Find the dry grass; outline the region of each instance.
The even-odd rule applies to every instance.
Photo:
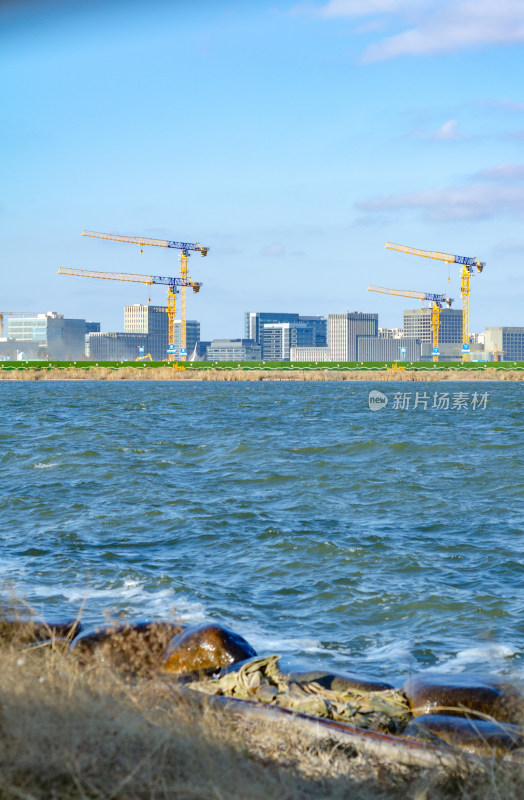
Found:
[[[27,646],[23,633],[0,644],[0,798],[65,800],[95,798],[126,800],[207,800],[211,798],[234,800],[312,800],[317,798],[378,800],[382,798],[425,800],[441,798],[463,798],[467,800],[518,800],[524,785],[522,769],[508,764],[491,762],[486,769],[450,774],[441,769],[425,770],[404,767],[357,754],[353,748],[328,739],[316,739],[294,729],[287,720],[264,722],[210,707],[206,698],[179,687],[171,677],[159,673],[142,680],[127,680],[96,658],[83,665],[69,655],[67,642],[56,639],[44,646]]]
[[[518,381],[524,380],[524,372],[491,368],[475,371],[471,370],[457,371],[410,371],[406,370],[375,372],[368,371],[354,372],[342,372],[322,370],[308,371],[246,371],[196,370],[176,371],[169,367],[147,368],[143,369],[128,367],[113,369],[100,367],[87,369],[77,368],[67,368],[59,371],[53,370],[0,370],[0,380],[26,381],[31,380],[109,380],[113,381],[126,380],[142,381],[161,380],[244,381],[462,381],[489,380]]]

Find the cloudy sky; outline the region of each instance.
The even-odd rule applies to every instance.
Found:
[[[205,283],[200,295],[189,295],[188,316],[201,320],[202,338],[243,336],[243,311],[256,310],[322,314],[346,310],[379,311],[381,325],[398,326],[409,301],[368,293],[367,285],[449,292],[460,306],[459,268],[383,249],[386,241],[481,258],[487,270],[471,282],[471,331],[498,324],[524,325],[524,290],[521,276],[524,252],[524,3],[520,0],[322,0],[311,2],[200,0],[4,1],[0,6],[1,153],[0,214],[2,272],[0,310],[59,312],[102,322],[103,330],[122,330],[124,303],[164,302],[164,288],[56,276],[58,266],[175,275],[179,267],[177,251],[110,243],[81,237],[82,229],[201,242],[211,249],[207,258],[191,257],[190,276]]]

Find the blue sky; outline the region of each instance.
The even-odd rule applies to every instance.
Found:
[[[488,265],[471,283],[470,330],[501,324],[524,325],[524,291],[521,276],[524,247],[524,99],[523,86],[524,3],[519,0],[372,0],[166,2],[161,0],[18,2],[0,5],[0,140],[1,148],[0,215],[2,272],[0,310],[55,311],[102,322],[103,330],[122,330],[125,303],[165,302],[164,288],[57,276],[58,266],[173,275],[179,270],[178,251],[118,244],[80,237],[82,229],[201,242],[211,249],[207,258],[191,257],[190,275],[205,284],[200,294],[188,297],[188,316],[201,321],[202,338],[243,336],[243,311],[262,310],[319,314],[347,310],[379,311],[381,325],[401,326],[402,310],[417,304],[367,292],[367,285],[449,292],[460,308],[459,268],[383,249],[386,241],[478,257]]]

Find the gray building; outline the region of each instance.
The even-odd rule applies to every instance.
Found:
[[[402,328],[378,328],[378,334],[379,338],[390,339],[397,339],[404,338],[404,332]]]
[[[114,332],[93,332],[89,334],[89,356],[91,361],[134,361],[140,354],[139,348],[144,348],[145,355],[150,352],[148,334],[138,333]],[[157,360],[152,353],[153,360]],[[163,358],[168,358],[166,354]]]
[[[167,343],[168,329],[168,322],[167,307],[161,306],[135,304],[124,307],[124,331],[128,333],[139,333],[164,335]]]
[[[82,319],[67,319],[54,311],[32,317],[28,316],[20,317],[10,316],[8,319],[7,340],[14,340],[13,345],[27,351],[36,352],[38,358],[49,358],[59,360],[66,360],[81,359],[85,357],[86,341],[86,321]]]
[[[186,320],[186,341],[187,359],[189,359],[194,352],[196,346],[198,353],[200,340],[200,323],[195,320]],[[175,336],[176,358],[179,358],[181,344],[180,343],[181,320],[175,320]]]
[[[329,348],[325,347],[294,347],[290,349],[290,362],[328,362],[330,358]]]
[[[489,353],[495,356],[497,360],[514,361],[524,361],[524,327],[504,327],[487,327],[485,330],[485,341],[484,348],[487,355]]]
[[[274,324],[298,321],[299,314],[295,313],[267,312],[245,312],[245,325],[244,336],[246,340],[252,340],[261,346],[261,333],[263,324]]]
[[[362,338],[373,337],[378,338],[378,313],[352,312],[337,313],[328,315],[328,345],[330,352],[330,360],[340,362],[358,361],[358,343]]]
[[[144,334],[148,337],[144,345],[146,353],[150,353],[154,361],[167,360],[168,355],[169,323],[167,311],[167,306],[159,306],[136,304],[124,307],[124,330],[126,334]],[[200,341],[200,323],[195,320],[186,320],[186,341],[187,357],[189,358]],[[122,360],[121,352],[128,352],[128,347],[124,339],[120,340],[113,338],[114,357],[109,356],[107,360]],[[175,359],[180,359],[181,319],[174,321],[175,331],[174,329]],[[108,339],[107,350],[110,353],[111,347]],[[138,355],[136,351],[134,358]]]
[[[86,321],[85,332],[86,330],[85,341],[85,353],[86,357],[90,358],[90,345],[89,334],[92,333],[100,332],[101,328],[101,323],[97,322]]]
[[[229,361],[239,363],[245,361],[257,361],[261,360],[261,347],[250,339],[214,339],[207,348],[206,361]]]
[[[431,322],[432,312],[431,308],[416,309],[404,310],[403,315],[404,327],[404,335],[408,338],[420,339],[422,343],[427,342],[432,343],[433,337]],[[462,310],[458,309],[445,308],[440,310],[439,335],[439,344],[462,344]]]
[[[305,347],[315,347],[318,339],[325,344],[325,321],[323,326],[317,326],[318,317],[311,323],[304,321],[297,321],[281,323],[266,324],[262,325],[262,356],[265,361],[290,361],[290,348]]]
[[[421,361],[421,340],[408,338],[385,338],[363,337],[358,340],[358,349],[357,353],[359,361],[379,362],[406,361]],[[405,349],[403,354],[400,349]]]

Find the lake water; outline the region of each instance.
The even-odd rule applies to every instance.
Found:
[[[261,654],[275,652],[309,665],[362,672],[399,681],[408,674],[430,668],[452,671],[482,669],[524,676],[523,635],[524,385],[504,382],[373,383],[363,382],[1,382],[0,387],[0,578],[4,597],[14,591],[45,616],[75,615],[82,605],[84,622],[99,622],[108,612],[134,618],[165,618],[175,610],[187,623],[215,619],[245,636]],[[368,400],[370,390],[385,392],[389,405],[371,413]]]

